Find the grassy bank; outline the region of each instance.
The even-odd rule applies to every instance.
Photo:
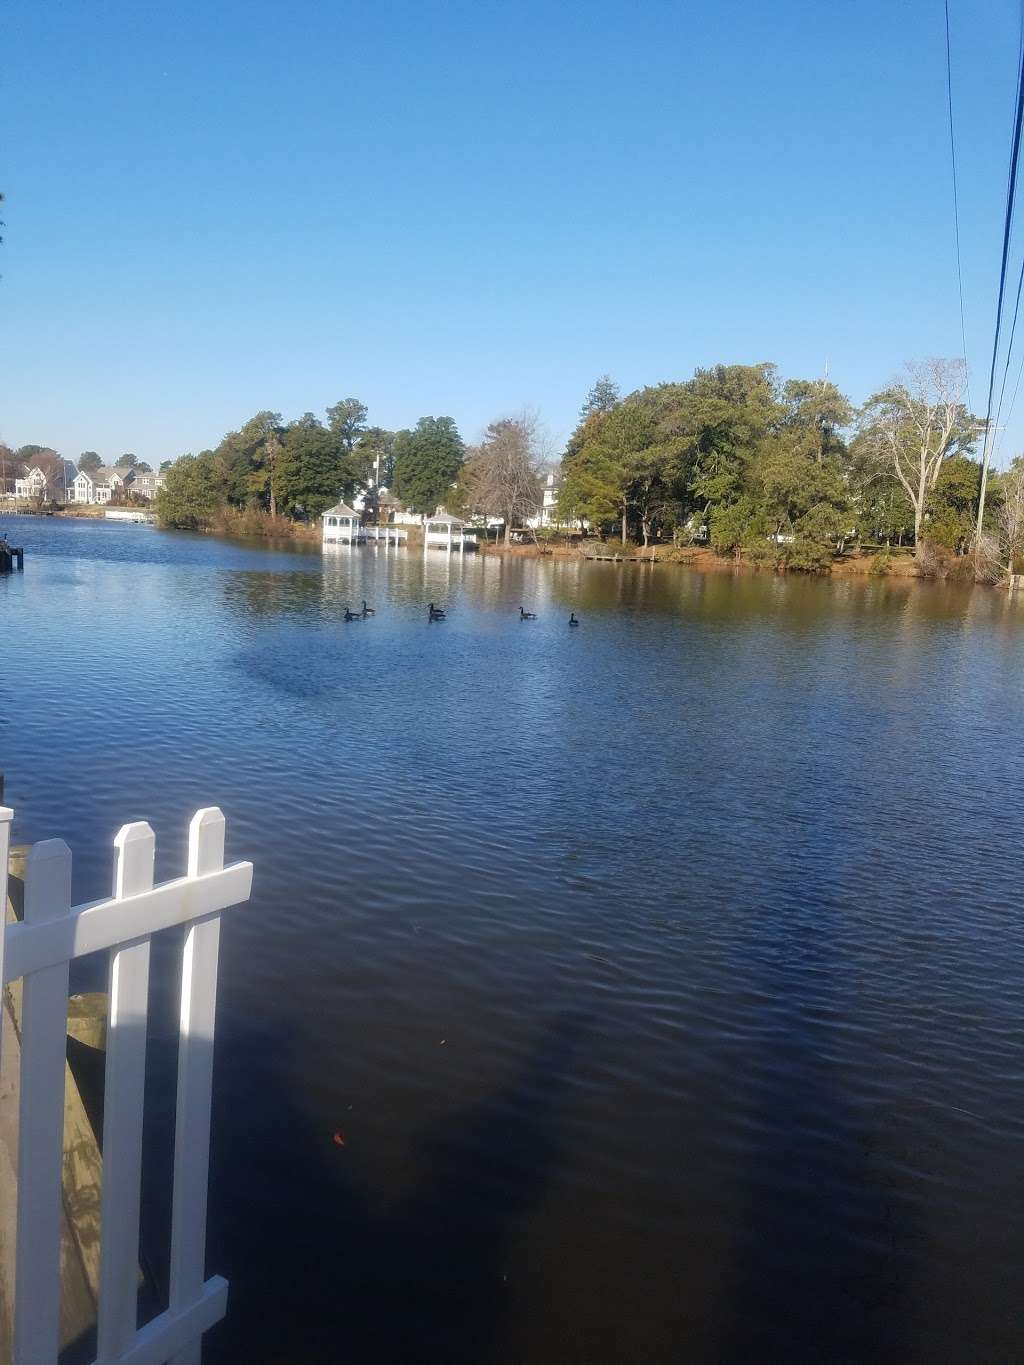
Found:
[[[577,544],[553,541],[522,545],[488,544],[482,553],[522,557],[601,561],[644,562],[679,565],[706,573],[803,572],[771,559],[754,558],[745,553],[723,555],[708,547],[659,545],[644,547],[612,541],[602,542],[595,540]],[[909,548],[852,551],[836,557],[824,572],[834,577],[853,578],[866,576],[970,581],[973,576],[972,562],[968,556],[957,556],[929,549],[918,559]]]

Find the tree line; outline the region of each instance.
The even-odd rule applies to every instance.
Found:
[[[556,520],[562,525],[641,544],[701,542],[719,551],[804,569],[823,569],[850,544],[912,548],[917,555],[966,556],[971,550],[981,476],[976,452],[984,427],[964,404],[965,376],[962,362],[934,360],[914,364],[857,408],[831,379],[783,379],[772,363],[699,368],[690,379],[647,386],[625,396],[607,375],[593,385],[562,455]],[[175,461],[158,502],[167,525],[207,526],[220,508],[312,521],[334,502],[368,489],[371,516],[374,490],[387,486],[415,512],[431,514],[440,504],[464,516],[482,516],[503,522],[506,536],[534,516],[540,504],[542,474],[551,463],[537,419],[528,413],[493,420],[475,445],[467,446],[451,416],[423,417],[412,428],[396,431],[369,424],[367,405],[352,397],[286,422],[278,412],[261,411],[214,448]],[[1012,561],[1005,524],[1015,467],[994,480],[985,523],[987,536],[1001,542],[989,557]]]
[[[220,508],[261,512],[274,517],[311,521],[340,498],[350,498],[357,489],[393,488],[410,507],[430,513],[441,503],[464,463],[465,447],[452,417],[422,417],[411,430],[391,431],[367,423],[368,409],[360,400],[348,397],[326,408],[323,420],[312,411],[285,423],[281,414],[264,409],[236,430],[228,433],[216,448],[184,456],[173,464],[157,503],[164,523],[189,529],[207,525]]]
[[[664,538],[706,541],[722,553],[738,552],[804,569],[824,568],[849,542],[912,547],[921,554],[927,545],[961,556],[970,548],[980,486],[980,464],[972,456],[984,427],[963,403],[964,373],[962,362],[935,360],[908,365],[903,376],[871,396],[858,410],[831,380],[781,379],[774,364],[720,366],[698,370],[690,380],[645,387],[623,399],[607,376],[592,388],[563,458],[560,518],[616,528],[621,539],[634,538],[645,545]],[[1000,501],[998,489],[989,508],[994,527]]]

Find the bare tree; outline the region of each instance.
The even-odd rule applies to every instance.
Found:
[[[890,476],[898,480],[907,493],[914,511],[915,553],[920,551],[922,525],[928,496],[936,484],[943,462],[955,453],[965,453],[973,447],[977,425],[961,401],[966,385],[966,370],[962,360],[931,359],[906,365],[906,379],[895,383],[868,399],[860,418],[860,437],[865,447]]]
[[[1014,575],[1024,571],[1024,456],[1019,456],[1000,478],[1002,501],[995,518],[994,532],[983,534],[977,541],[978,575],[993,583],[1005,582],[1012,587]]]
[[[504,540],[507,545],[513,525],[535,515],[540,505],[541,437],[539,423],[533,414],[525,413],[516,418],[503,418],[489,424],[480,443],[468,451],[464,475],[466,507],[483,515],[503,517],[504,522]]]

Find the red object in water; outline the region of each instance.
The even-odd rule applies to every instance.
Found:
[[[333,1141],[337,1146],[342,1147],[346,1146],[345,1137],[341,1129],[334,1131],[333,1137]]]

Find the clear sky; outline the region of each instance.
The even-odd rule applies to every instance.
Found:
[[[726,0],[560,3],[416,0],[266,3],[261,0],[8,0],[3,17],[5,245],[0,249],[0,439],[157,460],[210,446],[262,407],[295,416],[352,395],[369,404],[371,422],[396,429],[425,414],[451,414],[468,440],[492,417],[532,406],[560,442],[595,376],[609,371],[626,391],[718,362],[776,361],[785,376],[830,375],[858,402],[911,358],[961,352],[953,243],[942,0],[778,0],[770,6]],[[975,408],[984,409],[1014,91],[1018,16],[1015,0],[951,0],[968,336]],[[999,463],[1024,444],[1024,421],[1015,415]]]

